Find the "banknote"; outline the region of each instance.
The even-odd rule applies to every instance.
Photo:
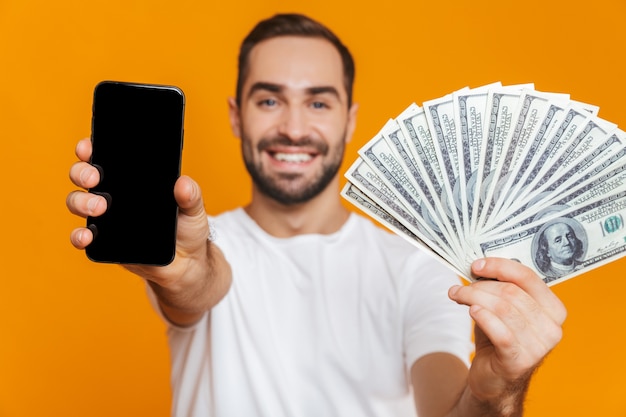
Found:
[[[409,242],[427,253],[435,259],[452,269],[461,277],[470,280],[471,272],[468,265],[463,271],[457,268],[458,263],[451,260],[432,249],[432,246],[422,240],[401,222],[370,198],[351,182],[346,183],[341,191],[342,196],[368,214],[374,219]]]
[[[470,270],[471,261],[484,256],[499,256],[517,260],[535,271],[549,286],[626,256],[626,133],[616,124],[601,118],[599,106],[572,99],[567,93],[536,90],[533,83],[506,85],[495,82],[484,86],[459,88],[442,97],[424,101],[421,106],[414,102],[398,115],[391,118],[358,152],[358,156],[345,175],[347,183],[340,193],[344,198],[382,225],[438,259],[463,278],[473,280]]]
[[[582,130],[584,125],[593,117],[590,113],[574,104],[570,103],[558,120],[558,125],[550,132],[540,148],[537,151],[537,155],[532,164],[528,169],[528,174],[525,181],[517,184],[517,194],[529,193],[538,182],[542,182],[546,180],[545,176],[548,171],[559,165],[554,161],[558,161],[559,151],[574,137]]]
[[[527,194],[524,198],[519,197],[516,202],[510,204],[507,210],[503,210],[499,213],[501,220],[512,216],[518,217],[528,210],[529,203],[540,201],[543,204],[550,204],[554,199],[567,197],[572,192],[579,189],[582,185],[603,179],[605,170],[612,169],[615,164],[621,162],[624,156],[624,148],[626,144],[626,134],[619,129],[607,139],[600,143],[596,148],[568,170],[546,182],[544,186],[537,192]]]
[[[612,194],[584,206],[552,212],[548,217],[538,220],[522,228],[495,236],[490,236],[489,240],[478,243],[483,256],[494,256],[513,259],[531,268],[549,285],[553,285],[622,257],[626,252],[626,190],[616,194]]]
[[[490,89],[487,100],[486,112],[488,119],[484,126],[483,143],[479,165],[480,169],[477,179],[476,185],[479,195],[477,207],[477,215],[472,224],[473,233],[484,224],[489,214],[487,203],[491,198],[492,189],[491,184],[508,138],[513,132],[513,122],[520,100],[523,89],[531,86],[516,85]]]
[[[397,193],[379,176],[378,171],[374,169],[361,158],[357,158],[345,174],[348,181],[382,209],[393,217],[414,235],[419,237],[423,241],[427,243],[430,248],[450,263],[456,265],[461,263],[457,257],[458,251],[450,246],[439,230],[432,230],[431,226],[438,227],[435,219],[425,217],[421,209],[412,209],[406,205],[405,199]]]
[[[561,147],[561,151],[546,159],[536,178],[528,184],[523,194],[518,194],[517,199],[508,206],[518,207],[525,204],[536,196],[557,190],[566,190],[561,185],[566,181],[571,181],[584,175],[587,169],[599,158],[605,157],[607,153],[613,152],[619,149],[622,142],[621,135],[610,136],[617,129],[615,125],[593,117],[586,121],[579,134],[570,140],[570,144]],[[506,215],[501,212],[501,216]]]
[[[560,139],[561,132],[557,133],[559,128],[563,129],[574,121],[574,116],[585,118],[589,115],[596,116],[599,110],[598,106],[574,100],[563,102],[557,96],[557,100],[551,100],[548,109],[532,142],[523,152],[507,182],[501,189],[506,195],[500,198],[502,205],[518,203],[529,183],[535,178],[539,176],[538,171],[547,164],[559,148],[558,144]]]
[[[456,184],[457,189],[452,193],[460,199],[464,199],[463,207],[465,211],[463,228],[465,236],[470,234],[470,224],[474,215],[475,199],[478,194],[476,190],[476,181],[480,165],[480,155],[483,142],[485,115],[489,90],[496,87],[500,87],[502,83],[498,82],[469,90],[465,89],[453,93],[453,110],[457,123],[455,123],[457,131],[457,153],[461,160],[459,164],[459,177]]]
[[[533,90],[523,89],[519,102],[519,108],[514,123],[515,127],[511,136],[507,137],[508,141],[504,145],[503,157],[499,159],[491,185],[492,189],[489,193],[491,200],[487,202],[491,214],[495,217],[503,204],[506,194],[502,192],[510,188],[509,184],[515,171],[523,171],[526,167],[519,164],[527,154],[531,138],[536,138],[541,126],[540,121],[544,121],[550,108],[550,104],[554,102],[566,102],[570,96],[566,94],[546,93]]]
[[[436,157],[435,148],[425,114],[423,109],[412,102],[401,114],[397,116],[396,120],[402,132],[409,142],[409,146],[410,150],[425,176],[425,180],[429,181],[436,195],[445,207],[444,211],[446,214],[451,212],[451,208],[446,206],[450,203],[445,196],[443,178],[439,164]]]
[[[520,153],[515,163],[516,167],[508,178],[506,184],[500,186],[501,206],[502,207],[517,201],[518,194],[523,185],[527,185],[527,181],[530,174],[533,173],[533,167],[541,167],[543,162],[540,158],[547,158],[549,154],[546,150],[546,146],[547,140],[556,127],[560,125],[566,108],[569,103],[558,100],[550,102],[544,116],[538,124],[538,128],[531,141],[525,143],[525,147]]]
[[[389,144],[383,133],[395,127],[396,122],[391,118],[380,132],[376,135],[362,148],[358,152],[361,157],[372,169],[376,171],[381,179],[401,200],[414,216],[424,220],[425,226],[430,228],[435,235],[447,246],[457,251],[459,247],[450,222],[441,219],[446,215],[436,210],[430,204],[432,197],[427,190],[420,188],[413,177],[406,169],[401,159]]]
[[[614,134],[583,161],[566,173],[547,190],[534,196],[529,202],[522,205],[514,212],[501,218],[498,224],[487,230],[490,234],[500,233],[504,230],[517,228],[533,221],[535,217],[540,216],[556,207],[567,207],[580,205],[601,196],[616,192],[623,188],[626,183],[626,133],[619,131]]]
[[[424,102],[423,108],[434,145],[436,161],[440,168],[443,175],[443,182],[445,198],[449,203],[444,206],[451,211],[447,214],[452,220],[457,231],[461,232],[468,223],[467,214],[467,205],[465,197],[460,195],[459,191],[460,176],[464,169],[461,165],[463,161],[458,152],[456,123],[454,113],[453,94],[449,94],[441,98]],[[467,86],[458,92],[468,91]]]
[[[424,170],[418,162],[410,148],[410,143],[406,136],[402,131],[398,122],[394,119],[390,119],[380,132],[388,147],[382,146],[378,139],[374,140],[370,148],[365,147],[364,149],[372,149],[375,154],[377,151],[380,159],[390,159],[384,153],[390,150],[397,162],[401,165],[401,169],[405,171],[408,175],[409,180],[423,199],[422,203],[428,210],[429,215],[437,219],[437,223],[443,226],[449,238],[457,237],[460,233],[455,224],[450,222],[450,218],[443,214],[449,211],[444,207],[446,200],[440,200],[439,191],[426,178]]]

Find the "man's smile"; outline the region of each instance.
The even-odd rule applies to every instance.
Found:
[[[269,154],[275,159],[282,162],[295,163],[302,163],[307,162],[312,160],[314,156],[308,153],[300,153],[302,152],[294,153],[278,152]]]

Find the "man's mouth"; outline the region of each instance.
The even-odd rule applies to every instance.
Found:
[[[306,153],[296,153],[274,152],[276,153],[271,153],[272,157],[277,160],[282,162],[295,163],[304,163],[309,161],[313,159],[313,155]]]

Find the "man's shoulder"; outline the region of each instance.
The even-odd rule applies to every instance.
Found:
[[[207,220],[210,227],[212,240],[224,244],[224,240],[230,237],[234,237],[239,239],[243,236],[247,236],[251,234],[251,227],[246,223],[250,221],[243,208],[240,207],[228,210],[215,215],[207,215]]]

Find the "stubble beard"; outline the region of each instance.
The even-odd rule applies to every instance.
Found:
[[[263,194],[281,204],[288,206],[304,203],[309,201],[321,193],[331,182],[337,174],[341,166],[345,149],[345,132],[336,148],[331,148],[325,143],[308,138],[304,138],[295,143],[288,138],[280,136],[262,139],[257,146],[256,152],[260,153],[269,146],[278,145],[301,146],[314,147],[319,154],[318,157],[332,156],[323,164],[321,172],[316,173],[315,177],[307,182],[301,173],[270,175],[264,171],[261,161],[254,162],[251,141],[243,131],[241,138],[242,153],[246,168],[258,190]]]

